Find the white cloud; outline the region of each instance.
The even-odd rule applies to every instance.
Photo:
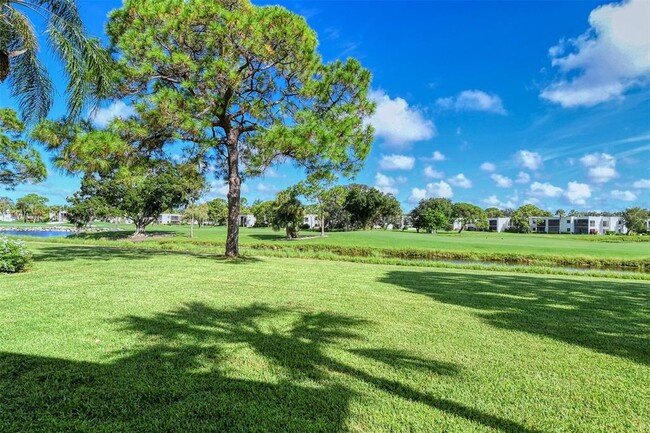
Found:
[[[585,205],[587,199],[591,198],[591,187],[587,184],[575,182],[569,182],[567,189],[564,194],[564,196],[571,204],[580,205]]]
[[[386,170],[410,170],[414,167],[415,159],[416,158],[404,155],[393,154],[391,155],[382,155],[382,157],[379,164],[381,169]]]
[[[446,160],[446,156],[439,151],[437,150],[433,152],[431,159],[436,162]]]
[[[375,177],[375,182],[374,186],[376,188],[384,193],[389,194],[398,195],[399,191],[396,187],[398,180],[378,172]]]
[[[592,10],[589,16],[590,29],[578,37],[562,41],[549,49],[552,65],[558,68],[562,76],[543,90],[540,95],[544,99],[559,104],[564,107],[591,106],[610,100],[622,98],[626,91],[646,81],[650,75],[650,33],[647,28],[650,15],[650,3],[646,0],[631,0],[624,2],[607,4]]]
[[[427,178],[436,179],[440,179],[444,178],[444,173],[440,171],[436,170],[431,166],[427,166],[424,170],[424,176]]]
[[[489,94],[480,90],[464,90],[454,97],[439,98],[436,102],[437,106],[443,109],[453,109],[457,111],[477,111],[494,113],[503,115],[507,114],[500,97],[495,94]]]
[[[450,184],[461,188],[471,188],[472,186],[472,182],[462,173],[447,179]]]
[[[497,184],[497,186],[504,188],[510,188],[513,184],[512,180],[508,177],[498,174],[492,174],[491,177],[493,181]]]
[[[412,143],[418,141],[427,140],[434,137],[437,133],[434,123],[426,119],[420,110],[412,107],[403,99],[398,97],[392,100],[383,90],[371,90],[368,97],[377,104],[376,111],[370,118],[366,119],[367,123],[373,126],[376,137],[382,138],[388,146],[396,148],[406,148]]]
[[[613,156],[605,153],[594,153],[592,154],[588,154],[579,159],[582,165],[588,168],[588,176],[593,182],[600,183],[604,183],[618,176],[616,169],[615,171],[616,160]]]
[[[126,104],[122,101],[117,100],[107,107],[94,110],[90,115],[90,120],[96,127],[105,128],[113,119],[118,118],[124,119],[134,115],[136,110],[131,106]]]
[[[480,168],[482,171],[489,172],[494,172],[496,169],[496,165],[490,162],[485,162],[481,164]]]
[[[411,192],[411,194],[408,200],[411,203],[417,203],[421,200],[426,198],[426,189],[417,188],[413,188]]]
[[[277,189],[275,186],[271,184],[266,184],[261,182],[256,185],[256,190],[263,193],[269,193],[277,191]]]
[[[515,182],[521,184],[525,184],[530,182],[530,175],[527,173],[522,171],[520,172],[519,172]]]
[[[453,197],[453,190],[449,184],[442,180],[434,183],[428,183],[426,189],[427,195],[433,198],[449,198]]]
[[[633,201],[637,199],[637,195],[631,191],[627,190],[623,191],[617,190],[613,190],[611,193],[611,197],[617,200],[626,201]]]
[[[544,197],[559,197],[563,192],[562,188],[553,185],[549,183],[533,182],[530,187],[530,191],[533,196]]]
[[[483,199],[482,202],[487,205],[493,207],[498,207],[501,203],[499,199],[498,199],[496,195],[492,195],[487,198],[488,199]]]
[[[531,170],[538,170],[542,165],[542,158],[540,154],[536,152],[532,152],[527,150],[521,150],[516,153],[515,158],[520,165]]]
[[[632,186],[635,188],[650,188],[650,179],[641,179],[639,180],[634,182]]]

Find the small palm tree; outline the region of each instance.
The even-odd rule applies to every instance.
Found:
[[[67,93],[68,113],[71,117],[77,117],[90,102],[96,102],[94,95],[103,94],[107,89],[111,58],[96,39],[87,37],[84,27],[77,10],[75,0],[0,0],[0,83],[8,80],[12,93],[17,99],[24,118],[29,121],[34,121],[45,117],[53,103],[53,86],[44,66],[37,56],[39,48],[38,38],[34,28],[26,13],[30,12],[42,16],[45,20],[44,34],[57,57],[63,62],[68,79]]]

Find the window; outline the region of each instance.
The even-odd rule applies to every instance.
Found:
[[[572,229],[568,228],[566,230],[569,234],[571,230]]]
[[[566,221],[567,224],[570,224],[571,222],[570,218],[569,220],[568,218]]]
[[[609,227],[609,221],[603,221],[603,227]]]
[[[594,220],[590,220],[589,225],[591,227],[595,227],[595,222]]]

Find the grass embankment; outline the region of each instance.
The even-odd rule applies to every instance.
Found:
[[[251,431],[280,432],[340,431],[571,432],[641,432],[650,430],[650,321],[648,284],[625,281],[424,269],[311,260],[260,258],[230,261],[202,255],[161,253],[54,244],[35,246],[36,266],[28,273],[0,277],[0,431],[126,431],[148,432]]]

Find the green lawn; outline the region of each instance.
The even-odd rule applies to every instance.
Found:
[[[223,431],[486,432],[642,432],[650,431],[650,287],[647,283],[576,277],[554,277],[428,269],[309,260],[259,258],[231,261],[201,255],[160,253],[43,243],[30,245],[37,257],[35,269],[25,274],[0,276],[0,431],[185,432]]]

